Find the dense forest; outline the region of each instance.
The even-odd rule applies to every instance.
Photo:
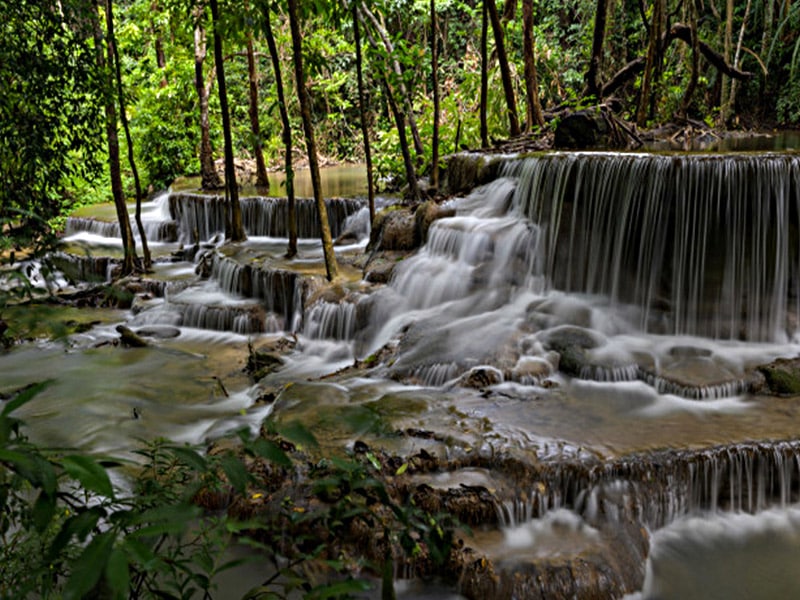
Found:
[[[3,34],[0,38],[2,210],[5,243],[27,244],[54,225],[73,205],[107,199],[112,192],[117,203],[166,187],[179,175],[201,175],[204,188],[222,187],[214,161],[226,151],[233,157],[255,161],[257,185],[266,183],[269,167],[279,168],[310,155],[304,142],[313,133],[315,153],[324,161],[367,160],[379,185],[409,185],[408,195],[418,196],[417,178],[428,177],[436,189],[440,157],[465,148],[488,148],[512,137],[546,137],[569,111],[601,105],[640,131],[666,122],[733,128],[792,126],[800,122],[800,8],[789,0],[610,2],[606,0],[540,1],[414,0],[307,2],[148,0],[104,1],[4,2]],[[308,120],[301,119],[301,99],[307,98]]]

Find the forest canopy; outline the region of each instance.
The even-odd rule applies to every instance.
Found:
[[[336,161],[363,160],[370,144],[378,179],[401,184],[432,173],[432,159],[466,148],[482,148],[516,135],[546,135],[567,112],[607,102],[622,119],[643,129],[668,122],[690,121],[720,128],[794,127],[800,123],[800,3],[783,0],[570,0],[566,2],[547,0],[319,0],[298,3],[305,79],[318,154]],[[165,188],[178,176],[202,174],[204,187],[220,186],[215,160],[222,155],[224,135],[214,51],[218,39],[225,72],[232,151],[237,158],[257,161],[260,177],[283,164],[287,132],[295,162],[307,155],[294,70],[287,1],[279,0],[106,0],[0,1],[4,21],[0,41],[0,172],[2,184],[0,216],[7,242],[24,242],[47,230],[74,204],[108,198],[108,136],[128,121],[132,151],[146,192]],[[116,58],[104,56],[103,42],[111,30],[102,26],[109,11],[113,16]],[[121,172],[125,196],[135,196],[132,162],[122,160]],[[117,104],[110,128],[103,126],[108,105]],[[108,71],[119,67],[118,90]],[[121,157],[129,145],[120,130]],[[279,102],[277,83],[280,79],[285,102]],[[217,19],[212,19],[210,4],[218,5]]]

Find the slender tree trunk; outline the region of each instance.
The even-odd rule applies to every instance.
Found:
[[[647,57],[643,75],[636,121],[640,127],[644,127],[650,114],[651,101],[654,73],[657,69],[656,63],[660,55],[661,33],[663,28],[664,8],[663,0],[655,0],[654,4],[649,36],[649,41]]]
[[[480,132],[482,148],[489,148],[488,127],[488,118],[487,114],[488,110],[488,13],[487,0],[482,0],[482,7],[481,46],[480,48],[481,62],[481,77],[480,100]]]
[[[299,24],[296,0],[288,0],[288,9],[294,59],[294,65],[297,91],[299,98],[313,188],[316,203],[327,276],[328,280],[332,281],[338,277],[338,267],[333,247],[333,243],[325,204],[322,193],[315,138],[311,116],[310,101],[306,87],[302,51],[302,39]]]
[[[598,76],[602,60],[607,18],[607,0],[597,0],[596,5],[594,30],[593,37],[592,52],[588,70],[586,76],[586,95],[594,97],[597,101],[601,101],[600,92],[600,85],[598,81]],[[525,0],[530,3],[533,0]]]
[[[744,36],[749,17],[752,4],[752,0],[748,0],[746,5],[745,12],[743,16],[732,66],[738,68],[740,62]],[[736,110],[736,98],[738,90],[738,81],[735,79],[731,79],[730,92],[730,98],[728,104],[730,111],[735,112]]]
[[[723,48],[723,54],[725,62],[731,63],[732,37],[734,10],[734,0],[727,0],[726,5],[726,13],[724,29]],[[730,100],[730,78],[723,75],[721,82],[720,107],[719,117],[720,125],[724,126],[727,122],[730,114],[729,98]]]
[[[384,69],[380,76],[381,83],[384,89],[384,95],[388,104],[397,129],[405,169],[408,188],[408,197],[413,201],[418,200],[421,196],[417,183],[416,171],[411,156],[405,125],[405,115],[400,105],[396,102],[395,95]],[[378,43],[372,35],[369,30],[365,28],[365,31],[370,43],[375,50],[378,50]],[[358,17],[364,19],[360,12]]]
[[[367,174],[368,198],[368,203],[370,219],[370,223],[374,222],[375,216],[375,196],[371,150],[367,117],[366,96],[364,87],[363,68],[363,60],[361,44],[360,25],[356,4],[354,2],[351,7],[353,20],[356,56],[357,79],[359,100],[359,106],[361,126]]]
[[[201,172],[201,185],[204,190],[215,190],[221,188],[222,184],[215,167],[210,137],[209,108],[209,97],[210,91],[206,86],[203,70],[203,66],[207,55],[206,35],[203,25],[204,4],[202,0],[195,5],[194,12],[195,23],[194,38],[195,86],[198,98],[200,117],[201,141],[199,153]]]
[[[155,40],[155,50],[157,66],[163,75],[160,84],[162,88],[168,85],[166,74],[166,58],[164,49],[163,36],[160,26],[155,21],[154,17],[156,17],[160,11],[157,1],[153,1],[150,6],[151,12],[151,26]]]
[[[103,45],[104,34],[99,16],[99,6],[97,0],[93,1],[93,17],[97,59],[100,71],[103,75],[103,82],[105,99],[104,107],[109,158],[109,169],[113,199],[120,228],[124,254],[120,276],[125,276],[134,272],[136,260],[136,248],[124,195],[121,176],[120,153],[117,129],[117,117],[114,100],[114,79],[110,70],[113,66],[114,56],[112,37],[106,36],[104,50]]]
[[[516,136],[520,134],[520,129],[513,83],[508,59],[505,48],[504,35],[504,30],[500,20],[496,5],[495,0],[484,0],[487,6],[490,19],[495,39],[497,55],[499,64],[507,108],[507,112],[509,123],[509,128],[511,136]]]
[[[135,218],[143,251],[144,271],[150,271],[152,266],[152,260],[141,216],[141,207],[143,195],[138,171],[135,160],[133,144],[126,112],[126,106],[121,74],[120,58],[114,31],[112,0],[106,0],[106,12],[107,34],[108,40],[113,48],[113,60],[117,95],[119,104],[120,118],[126,138],[128,160],[132,173],[135,185],[136,201]]]
[[[690,80],[685,91],[681,104],[680,111],[680,117],[687,118],[694,93],[696,89],[699,77],[699,39],[697,31],[697,12],[694,2],[689,2],[689,11],[691,50],[692,54],[691,61],[691,71]]]
[[[286,258],[292,258],[297,255],[297,240],[298,234],[297,230],[296,207],[294,188],[294,174],[292,160],[293,147],[291,125],[283,87],[280,58],[272,30],[270,10],[267,4],[261,4],[266,26],[265,31],[274,73],[280,116],[282,123],[282,139],[285,150],[285,184],[287,196],[287,228],[289,240],[286,254]]]
[[[433,191],[438,191],[439,183],[439,139],[440,117],[440,107],[438,65],[438,21],[436,11],[435,0],[430,0],[431,38],[431,61],[433,96],[434,107],[432,141],[432,150],[430,184]]]
[[[258,78],[252,32],[248,30],[246,37],[246,47],[248,70],[249,92],[249,114],[253,144],[253,150],[256,163],[256,187],[268,189],[269,185],[267,170],[263,154],[263,146],[260,129],[259,112]],[[250,9],[245,3],[246,10]]]
[[[215,63],[224,137],[225,167],[225,186],[228,209],[226,216],[226,240],[233,242],[245,241],[246,237],[243,225],[242,216],[235,173],[233,148],[224,67],[222,40],[219,30],[219,13],[217,0],[210,0],[210,5],[214,30],[214,47]]]
[[[523,45],[527,108],[526,131],[530,132],[535,124],[541,127],[545,124],[538,91],[538,79],[535,60],[535,50],[533,30],[534,21],[533,16],[533,0],[522,0],[523,18]]]
[[[413,106],[410,95],[405,85],[402,67],[395,56],[395,49],[385,29],[380,23],[373,13],[369,10],[364,2],[360,2],[363,13],[370,21],[380,37],[385,48],[393,69],[398,81],[398,88],[402,96],[404,111],[408,124],[412,134],[416,155],[420,157],[424,155],[424,150],[414,114],[413,110]]]

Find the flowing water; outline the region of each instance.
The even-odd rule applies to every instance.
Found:
[[[319,293],[324,270],[312,212],[300,214],[300,257],[285,260],[281,200],[256,197],[243,200],[247,243],[221,247],[216,241],[224,227],[224,206],[218,197],[175,192],[148,204],[145,217],[157,262],[148,293],[129,311],[97,310],[96,326],[61,343],[28,342],[0,356],[0,393],[49,376],[55,383],[23,410],[35,440],[119,453],[142,439],[161,435],[198,443],[245,424],[255,428],[269,413],[279,419],[301,419],[332,453],[361,439],[407,457],[423,449],[456,466],[421,481],[438,489],[478,487],[494,491],[498,513],[467,541],[496,564],[496,597],[538,597],[525,586],[570,564],[572,575],[547,589],[577,594],[577,561],[602,566],[610,595],[637,591],[641,598],[744,597],[756,585],[770,598],[800,586],[784,569],[798,543],[800,487],[799,399],[753,394],[755,367],[800,353],[800,157],[790,153],[707,154],[551,153],[520,159],[509,157],[497,180],[447,204],[456,214],[433,223],[423,248],[397,263],[388,285],[366,284],[359,270],[349,266],[335,296]],[[67,279],[108,278],[109,264],[95,255],[119,257],[118,228],[84,215],[69,222],[60,265]],[[243,372],[247,348],[286,334],[296,335],[297,347],[279,370],[253,387]],[[358,242],[337,249],[346,264],[363,254],[368,230],[361,199],[329,200],[329,213],[335,234],[349,231]],[[149,348],[125,349],[110,344],[120,321],[149,338]],[[273,406],[255,401],[266,388],[282,390]],[[462,592],[470,598],[481,594],[465,580]],[[740,564],[741,586],[725,565]],[[346,371],[358,359],[371,368]]]

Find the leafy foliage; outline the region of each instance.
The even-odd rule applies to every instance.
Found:
[[[318,500],[314,505],[285,498],[278,512],[264,512],[244,521],[200,508],[198,500],[235,494],[244,502],[264,497],[275,483],[256,478],[248,465],[261,459],[273,469],[294,469],[302,466],[283,449],[298,446],[313,449],[317,441],[300,423],[283,425],[280,438],[252,438],[240,433],[241,449],[206,455],[191,447],[159,440],[137,451],[141,464],[41,448],[26,439],[22,422],[13,416],[14,411],[35,397],[49,381],[22,390],[2,407],[0,422],[0,597],[45,597],[172,598],[213,597],[216,575],[243,562],[229,559],[228,549],[234,541],[251,546],[259,559],[275,565],[262,584],[248,593],[246,598],[282,598],[297,592],[310,599],[347,598],[370,587],[357,573],[365,565],[341,552],[352,522],[358,520],[383,533],[387,551],[381,563],[370,565],[378,572],[391,568],[393,546],[412,557],[420,554],[423,544],[435,560],[444,560],[449,552],[455,522],[394,501],[377,475],[381,468],[376,458],[323,460],[311,469],[311,495]],[[113,485],[111,474],[122,472],[135,483],[130,492]],[[325,573],[321,579],[309,578],[311,564]]]
[[[1,0],[0,10],[4,16],[0,29],[0,79],[3,83],[3,92],[0,96],[0,226],[6,239],[23,246],[37,243],[49,230],[49,221],[63,212],[76,199],[70,192],[76,179],[93,179],[101,165],[97,154],[102,142],[100,112],[102,88],[98,85],[92,34],[87,25],[91,3],[86,0],[63,0],[58,11],[52,4],[30,0]]]

